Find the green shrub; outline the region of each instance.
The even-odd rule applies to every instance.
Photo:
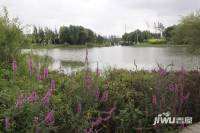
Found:
[[[147,42],[151,44],[166,44],[168,42],[164,39],[148,39]]]
[[[10,20],[8,16],[8,13],[5,7],[4,9],[4,15],[0,16],[0,51],[1,55],[0,58],[0,62],[10,62],[14,58],[16,59],[20,51],[20,45],[23,44],[24,38],[24,36],[21,29],[20,30],[20,25],[17,19]]]

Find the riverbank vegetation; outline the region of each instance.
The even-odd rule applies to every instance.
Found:
[[[45,49],[60,48],[75,49],[87,48],[98,47],[107,47],[111,46],[111,44],[107,42],[105,43],[99,44],[91,43],[87,43],[83,45],[79,44],[72,45],[68,44],[55,44],[41,45],[33,43],[29,43],[29,44],[25,46],[24,47],[24,44],[22,48],[27,49]]]

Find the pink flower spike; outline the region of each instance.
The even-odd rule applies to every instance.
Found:
[[[25,102],[26,102],[26,98],[22,96],[20,96],[16,101],[16,108],[22,108],[23,107]]]
[[[53,126],[55,122],[54,113],[53,111],[49,112],[48,112],[45,118],[45,121],[48,126]]]
[[[55,89],[56,85],[55,87],[56,81],[55,80],[51,80],[51,89]]]
[[[186,96],[181,96],[181,103],[183,103],[188,100],[188,99],[190,95],[189,91]]]
[[[106,102],[108,99],[108,91],[107,90],[103,92],[102,96],[100,101],[102,102]]]
[[[45,67],[44,70],[44,79],[47,79],[48,77],[48,67]]]
[[[173,92],[177,92],[178,91],[178,87],[176,83],[170,83],[168,87],[169,91]]]
[[[36,102],[38,98],[37,94],[34,90],[31,95],[27,97],[27,101],[32,102]]]
[[[11,125],[10,123],[10,119],[11,118],[7,117],[5,119],[5,129],[9,129]]]
[[[89,129],[85,129],[84,132],[85,133],[92,133],[92,128],[87,128]]]
[[[103,118],[101,117],[99,117],[95,120],[97,121],[92,122],[92,126],[94,127],[98,126],[103,122]]]
[[[164,76],[168,73],[167,72],[165,69],[158,65],[159,71],[160,76]]]
[[[34,72],[33,64],[32,59],[32,57],[30,55],[28,61],[28,66],[30,74],[30,76],[32,76]]]
[[[100,95],[100,91],[97,87],[95,95],[97,101],[99,101]]]
[[[52,94],[52,90],[53,89],[49,88],[46,94],[42,99],[41,101],[44,106],[47,106],[49,102],[49,96],[50,98]]]
[[[13,74],[15,75],[17,71],[17,67],[16,60],[13,60],[12,65]]]
[[[44,106],[47,106],[49,102],[49,97],[48,96],[44,96],[41,101]]]

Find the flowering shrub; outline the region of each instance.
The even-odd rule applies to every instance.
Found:
[[[60,74],[48,71],[48,66],[43,64],[34,66],[34,59],[30,55],[28,63],[25,64],[15,61],[7,69],[10,73],[10,77],[5,76],[1,67],[0,80],[0,109],[0,119],[2,123],[0,130],[3,132],[8,132],[23,133],[27,132],[34,133],[52,132],[87,133],[101,133],[152,132],[163,132],[166,130],[174,130],[179,128],[179,125],[171,125],[163,126],[161,125],[153,126],[154,117],[161,113],[168,111],[175,116],[184,116],[193,117],[193,122],[196,122],[200,120],[199,93],[200,95],[200,73],[197,71],[192,71],[188,72],[183,69],[179,71],[168,71],[165,69],[160,67],[156,70],[152,72],[146,71],[108,70],[101,74],[97,66],[97,72],[91,72],[86,64],[86,70],[69,75]],[[38,81],[38,75],[42,75]],[[15,78],[11,77],[14,72]],[[21,69],[27,69],[22,71]]]

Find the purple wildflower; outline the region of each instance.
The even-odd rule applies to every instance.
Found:
[[[38,97],[36,92],[34,90],[31,95],[27,97],[27,101],[32,102],[33,102],[37,101]]]
[[[49,112],[48,112],[45,118],[45,121],[48,126],[53,126],[55,122],[54,113],[53,111]]]
[[[51,80],[51,89],[55,89],[56,80],[55,82],[55,80]]]
[[[7,117],[5,119],[5,129],[9,129],[11,125],[10,123],[10,119],[11,118]]]
[[[190,95],[189,91],[186,96],[183,96],[182,94],[181,99],[181,103],[183,103],[188,100],[188,99]]]
[[[46,95],[50,97],[52,95],[52,91],[54,91],[50,88],[49,88]]]
[[[17,71],[17,67],[16,60],[13,60],[12,65],[13,74],[15,75]]]
[[[99,117],[95,120],[97,121],[92,122],[92,127],[94,127],[98,126],[103,122],[103,118],[101,117]]]
[[[167,72],[165,69],[158,65],[159,71],[158,71],[160,75],[160,76],[164,76],[168,73]]]
[[[177,92],[178,88],[177,84],[175,83],[170,83],[168,87],[169,91],[173,92]]]
[[[108,99],[108,91],[107,90],[103,92],[102,96],[100,101],[102,102],[106,102]]]
[[[26,102],[26,98],[22,96],[20,96],[16,101],[16,108],[22,108],[23,107],[25,102]]]
[[[29,73],[30,71],[30,76],[32,76],[34,72],[33,63],[32,58],[33,57],[29,56],[28,63]]]
[[[48,77],[48,67],[44,67],[44,79],[47,79]]]
[[[47,106],[49,102],[49,97],[45,95],[42,99],[41,101],[44,106]]]
[[[42,99],[41,101],[44,106],[47,106],[49,102],[49,98],[52,94],[52,89],[51,88],[49,89],[48,90],[46,94]]]
[[[99,101],[100,95],[100,91],[97,87],[95,95],[96,96],[96,100]]]
[[[107,120],[111,119],[111,115],[109,115],[104,118],[102,119],[105,121],[109,121]]]
[[[37,72],[37,80],[41,80],[40,69],[41,68],[40,63],[38,63]]]
[[[93,133],[92,128],[87,128],[89,129],[85,129],[84,132],[85,133],[92,133],[92,131]]]

